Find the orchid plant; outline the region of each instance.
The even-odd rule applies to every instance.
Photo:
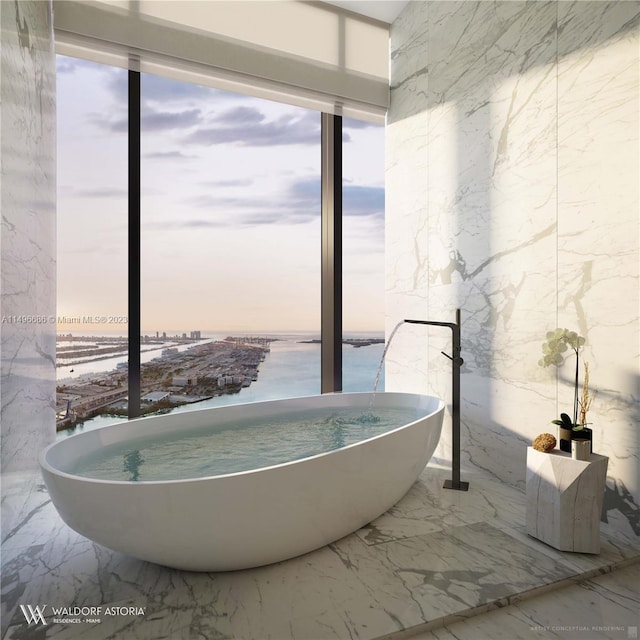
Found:
[[[586,413],[591,402],[587,396],[588,404],[584,405],[580,416],[582,421],[578,423],[578,410],[581,403],[579,399],[579,385],[578,381],[579,369],[579,353],[585,342],[585,338],[580,336],[576,332],[559,328],[546,334],[547,341],[542,346],[543,356],[539,361],[539,365],[545,367],[552,365],[561,366],[565,361],[567,352],[571,349],[576,355],[575,372],[575,380],[573,420],[567,413],[561,413],[561,420],[553,420],[552,422],[568,429],[579,430],[583,429],[586,423],[582,418],[586,419]]]

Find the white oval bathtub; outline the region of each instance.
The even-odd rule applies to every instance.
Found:
[[[444,406],[440,399],[422,395],[398,393],[377,393],[374,408],[415,408],[415,420],[387,432],[348,446],[299,460],[239,473],[181,480],[135,481],[98,480],[68,472],[78,460],[111,445],[131,442],[148,435],[166,435],[188,429],[211,428],[238,418],[257,419],[331,407],[336,410],[356,408],[368,411],[371,393],[345,393],[263,402],[142,418],[75,435],[47,447],[40,455],[40,466],[52,500],[62,519],[73,529],[99,544],[138,558],[174,568],[196,571],[227,571],[259,566],[291,558],[326,545],[362,527],[389,509],[405,494],[429,461],[440,438]]]

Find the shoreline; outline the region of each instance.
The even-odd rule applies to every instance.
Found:
[[[385,338],[357,338],[351,339],[345,338],[341,341],[343,345],[348,345],[352,346],[356,348],[374,345],[375,344],[385,344]],[[296,341],[299,344],[321,344],[322,341],[319,339],[313,339],[309,340]]]
[[[187,404],[215,402],[218,397],[221,403],[234,402],[232,397],[246,390],[250,402],[254,397],[252,382],[258,381],[259,365],[271,351],[270,344],[320,344],[320,339],[304,340],[305,334],[287,337],[245,336],[239,337],[231,331],[232,335],[220,335],[216,338],[204,337],[195,343],[171,348],[165,341],[163,354],[141,363],[141,376],[142,416],[171,411]],[[70,433],[95,418],[107,417],[117,419],[126,414],[126,397],[128,393],[128,372],[125,353],[117,369],[115,361],[101,370],[78,374],[72,378],[58,378],[57,385],[56,425],[59,432]],[[355,337],[343,339],[343,343],[354,348],[346,350],[355,354],[359,347],[373,345],[384,347],[384,339],[380,337]],[[377,358],[370,368],[377,371],[378,363]],[[305,387],[303,394],[316,393]],[[308,353],[318,353],[313,346]]]
[[[250,336],[246,338],[232,338],[211,342],[202,342],[178,353],[166,348],[161,356],[141,365],[141,415],[174,408],[186,404],[203,401],[218,395],[235,394],[258,379],[259,366],[269,352],[271,339]],[[122,415],[126,412],[128,389],[128,372],[126,367],[88,375],[80,379],[58,382],[56,389],[56,431],[73,428],[78,424],[99,415]]]

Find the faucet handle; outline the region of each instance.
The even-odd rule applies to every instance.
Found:
[[[441,354],[451,360],[453,365],[455,366],[459,366],[460,368],[464,362],[463,358],[458,356],[459,357],[453,357],[442,351],[441,350]]]

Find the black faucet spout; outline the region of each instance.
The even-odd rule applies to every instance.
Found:
[[[468,490],[469,483],[460,480],[460,369],[464,361],[460,355],[461,351],[461,311],[456,309],[456,323],[421,320],[405,319],[404,323],[447,327],[452,330],[452,355],[440,352],[452,361],[452,478],[444,483],[445,488],[464,491]]]

